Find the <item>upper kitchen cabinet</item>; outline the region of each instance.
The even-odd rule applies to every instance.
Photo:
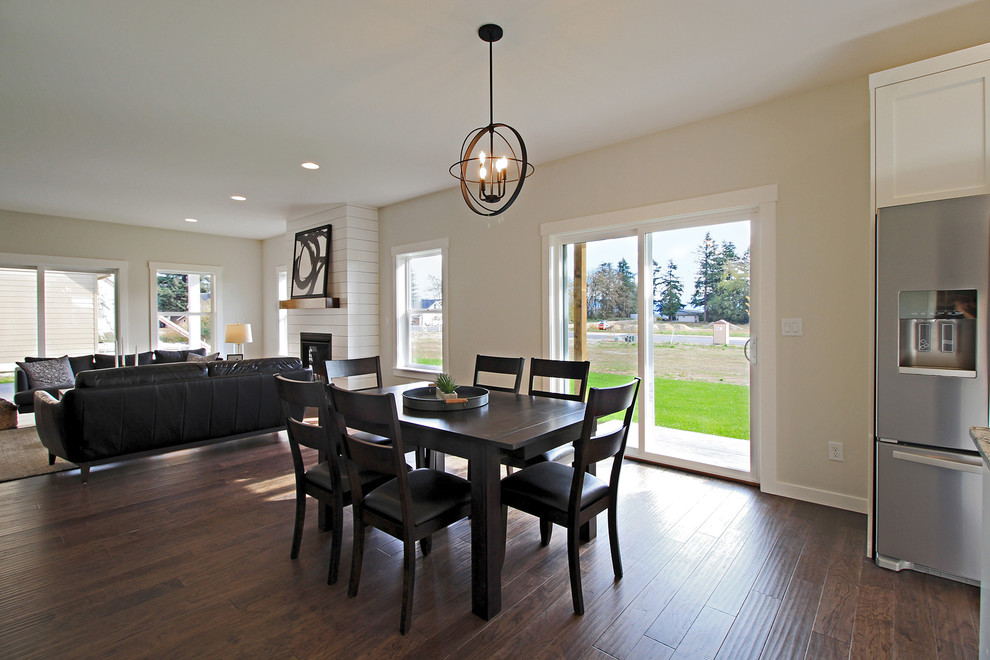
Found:
[[[990,43],[873,74],[870,78],[872,120],[874,208],[979,194],[990,193]]]

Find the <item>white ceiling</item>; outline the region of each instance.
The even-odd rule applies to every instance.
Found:
[[[488,49],[475,32],[482,23],[500,23],[506,34],[494,47],[495,118],[521,131],[538,175],[542,163],[757,103],[763,100],[868,73],[885,59],[862,45],[874,34],[971,2],[961,0],[420,0],[0,0],[0,209],[255,238],[284,233],[286,220],[342,202],[382,206],[454,186],[448,171],[467,132],[488,122]],[[300,162],[319,161],[320,171],[302,170]],[[232,193],[248,196],[247,202],[230,201]]]

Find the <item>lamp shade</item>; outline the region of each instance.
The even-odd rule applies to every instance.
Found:
[[[251,324],[245,324],[235,323],[233,324],[227,324],[225,328],[225,343],[239,344],[252,343],[252,335]]]

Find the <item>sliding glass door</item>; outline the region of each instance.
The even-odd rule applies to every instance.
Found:
[[[598,230],[573,233],[558,239],[555,268],[556,300],[560,301],[554,333],[557,357],[591,361],[591,387],[618,385],[637,375],[644,380],[633,429],[628,442],[628,455],[646,460],[756,482],[752,444],[749,347],[750,335],[750,215],[740,212],[717,218],[679,219],[675,222],[656,221],[609,232]]]
[[[118,273],[115,269],[99,270],[61,268],[33,267],[0,267],[0,304],[5,312],[0,317],[0,374],[13,372],[15,362],[30,356],[58,357],[62,355],[115,354],[119,338]]]

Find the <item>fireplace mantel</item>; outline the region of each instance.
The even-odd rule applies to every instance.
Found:
[[[340,298],[336,297],[320,297],[318,298],[299,298],[279,301],[279,309],[333,309],[340,308]]]

